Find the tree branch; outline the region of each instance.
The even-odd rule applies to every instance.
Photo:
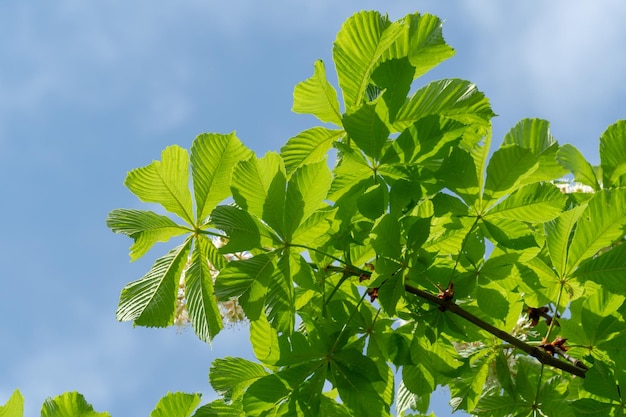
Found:
[[[581,362],[574,364],[562,361],[554,357],[543,349],[539,347],[530,345],[520,340],[508,333],[486,322],[470,313],[459,306],[451,300],[440,299],[435,295],[429,292],[419,289],[408,284],[405,284],[406,291],[437,305],[465,319],[502,340],[507,342],[519,349],[534,357],[542,363],[562,370],[582,378],[585,378],[586,369],[580,366]]]

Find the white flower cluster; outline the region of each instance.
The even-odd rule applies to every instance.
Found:
[[[561,192],[565,194],[578,193],[594,193],[594,189],[587,185],[580,183],[571,181],[563,180],[553,182]]]
[[[174,324],[178,327],[179,331],[187,327],[190,323],[189,315],[187,307],[187,302],[185,294],[185,276],[191,262],[191,256],[187,262],[179,281],[174,320]],[[224,325],[229,327],[245,321],[246,318],[242,308],[236,299],[217,302]],[[251,252],[239,252],[231,254],[224,255],[228,262],[248,259],[252,257]],[[224,246],[229,242],[226,238],[215,236],[212,240],[214,247],[219,248]],[[209,262],[210,273],[214,282],[220,272]]]

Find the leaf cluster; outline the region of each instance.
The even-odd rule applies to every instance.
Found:
[[[115,232],[132,237],[131,260],[144,256],[155,244],[177,237],[183,242],[158,259],[145,276],[123,287],[116,318],[152,328],[189,323],[200,339],[209,342],[229,323],[244,318],[250,323],[250,339],[257,361],[231,357],[215,359],[209,372],[210,383],[222,398],[199,408],[193,416],[216,415],[251,416],[351,416],[424,415],[436,386],[449,386],[452,406],[480,416],[623,415],[625,403],[619,388],[626,379],[624,301],[626,201],[626,121],[611,125],[600,139],[601,165],[593,168],[573,145],[559,145],[543,119],[524,119],[514,126],[496,149],[492,149],[491,119],[495,115],[486,96],[469,80],[445,79],[414,88],[415,80],[455,53],[443,40],[441,22],[435,15],[411,14],[395,22],[376,12],[360,12],[349,18],[338,33],[332,52],[340,94],[326,78],[325,63],[315,62],[312,76],[295,87],[293,111],[314,115],[323,123],[289,138],[280,151],[256,157],[234,134],[200,134],[188,151],[175,145],[164,149],[160,160],[129,172],[125,185],[144,202],[159,204],[157,211],[120,209],[111,211],[106,224]],[[200,397],[166,396],[157,408],[194,410]],[[562,179],[570,173],[578,186]],[[154,410],[154,416],[177,414]]]

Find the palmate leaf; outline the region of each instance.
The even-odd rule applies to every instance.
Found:
[[[298,168],[304,165],[319,162],[325,160],[328,152],[332,147],[334,142],[340,139],[346,133],[342,130],[334,130],[319,126],[308,129],[289,139],[285,145],[281,148],[281,155],[284,160],[286,170],[289,175]]]
[[[237,297],[247,317],[251,320],[257,320],[261,314],[265,299],[269,282],[275,268],[274,261],[274,254],[262,254],[243,260],[230,262],[225,268],[220,271],[215,283],[215,291],[219,300],[226,300]]]
[[[77,392],[67,392],[53,398],[47,398],[43,404],[41,412],[41,417],[110,417],[109,412],[98,412],[94,411],[93,406],[86,401],[83,395]]]
[[[140,279],[127,284],[122,290],[116,316],[119,321],[133,321],[138,325],[150,327],[166,327],[172,325],[179,279],[186,263],[192,240],[188,238],[183,244],[173,249],[166,255],[158,259],[147,274]]]
[[[24,399],[20,391],[16,389],[11,396],[4,405],[0,405],[0,417],[23,417],[24,405]]]
[[[488,218],[492,216],[534,223],[543,223],[554,219],[560,215],[563,211],[568,198],[556,187],[549,183],[536,183],[520,188],[498,204],[490,208],[484,217]]]
[[[238,206],[266,222],[275,231],[284,236],[283,214],[284,210],[287,179],[282,159],[277,153],[269,152],[262,158],[251,158],[236,165],[233,172],[233,179],[231,187],[234,199]]]
[[[230,195],[229,187],[231,182],[232,171],[236,163],[251,157],[254,153],[244,146],[234,133],[226,134],[205,133],[196,137],[191,148],[191,158],[194,194],[196,201],[196,211],[198,220],[201,221],[207,217],[215,206]]]
[[[167,211],[178,215],[189,224],[194,224],[194,219],[191,194],[188,187],[189,181],[189,157],[186,150],[175,145],[168,147],[162,151],[162,161],[154,161],[147,166],[129,171],[124,184],[144,202],[160,203]]]
[[[291,334],[295,324],[295,295],[294,286],[292,278],[292,261],[290,258],[290,251],[285,251],[278,261],[278,268],[275,269],[268,285],[268,289],[265,302],[266,306],[265,310],[269,322],[280,332],[287,334]]]
[[[314,63],[314,73],[312,77],[296,85],[294,92],[294,102],[292,110],[297,113],[311,114],[315,116],[323,122],[329,122],[341,126],[341,114],[336,92],[332,85],[328,82],[323,61],[319,60]]]
[[[626,174],[626,120],[622,120],[608,127],[604,133],[600,136],[600,148],[599,148],[603,180],[603,184],[604,188],[615,187],[626,185],[624,178]]]
[[[222,318],[218,307],[213,284],[213,279],[207,259],[205,254],[210,250],[206,247],[214,245],[205,238],[200,237],[196,239],[196,247],[192,254],[191,263],[185,273],[185,297],[187,301],[187,308],[191,324],[196,334],[202,341],[209,342],[215,337],[223,327]]]
[[[596,192],[588,202],[578,221],[569,249],[567,263],[567,271],[571,273],[584,260],[594,255],[601,249],[609,246],[618,239],[624,236],[626,223],[626,189],[615,189]]]
[[[228,242],[220,251],[230,253],[240,252],[261,247],[261,232],[267,237],[271,239],[271,232],[266,229],[263,224],[253,217],[246,211],[234,206],[218,206],[213,211],[211,215],[211,224],[218,229],[223,231],[228,237]]]
[[[201,398],[201,394],[192,394],[180,392],[176,392],[174,393],[168,392],[164,397],[160,399],[155,408],[150,414],[150,417],[190,417],[199,403]]]
[[[378,12],[368,11],[362,11],[352,16],[345,22],[337,35],[333,50],[333,58],[337,70],[338,80],[343,93],[343,98],[346,111],[350,111],[354,107],[360,106],[363,102],[371,74],[376,67],[382,60],[383,56],[389,57],[389,49],[397,39],[405,33],[403,25],[397,22],[393,23],[385,16],[381,16]]]
[[[106,225],[114,232],[126,235],[134,239],[134,243],[130,249],[130,256],[132,261],[137,260],[150,250],[153,245],[158,242],[164,242],[175,236],[191,232],[188,228],[177,224],[168,217],[149,211],[129,209],[117,209],[111,211],[106,220]]]
[[[214,360],[209,371],[209,378],[212,388],[227,401],[239,400],[250,384],[269,373],[261,365],[242,358],[225,357],[221,359],[219,358]]]

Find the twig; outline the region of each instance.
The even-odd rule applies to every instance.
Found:
[[[542,363],[551,366],[580,377],[585,378],[586,368],[580,361],[570,363],[562,361],[554,357],[541,348],[536,346],[532,346],[520,340],[508,333],[486,322],[470,313],[459,306],[451,300],[447,300],[440,298],[429,292],[419,289],[408,284],[405,284],[406,291],[435,304],[467,320],[502,340],[507,342],[519,349],[534,357]]]

